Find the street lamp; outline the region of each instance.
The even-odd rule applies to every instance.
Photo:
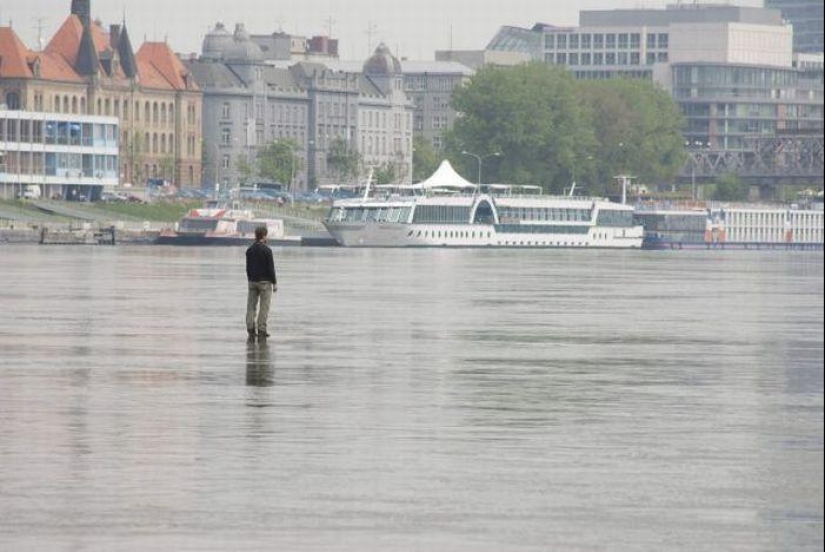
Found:
[[[702,148],[711,144],[696,140],[692,142],[689,141],[685,142],[685,146],[693,152],[690,153],[691,161],[691,186],[692,196],[691,194],[692,201],[696,201],[696,164],[697,162],[694,148]]]
[[[476,158],[478,165],[478,177],[477,184],[481,185],[482,169],[482,164],[483,160],[492,157],[500,157],[502,154],[498,152],[491,153],[484,156],[479,155],[465,150],[465,151],[460,152],[464,155],[470,156]]]

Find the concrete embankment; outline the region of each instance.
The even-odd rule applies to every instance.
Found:
[[[32,244],[55,245],[105,245],[128,244],[153,244],[159,232],[148,230],[119,230],[115,227],[72,227],[68,225],[29,227],[22,228],[18,227],[0,228],[0,244]]]

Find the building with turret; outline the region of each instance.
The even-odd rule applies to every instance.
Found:
[[[0,27],[0,101],[9,110],[116,117],[119,121],[119,182],[142,186],[151,178],[163,179],[183,187],[199,186],[201,174],[201,124],[202,94],[191,74],[166,42],[146,42],[135,53],[125,22],[104,28],[101,22],[90,19],[91,0],[72,0],[70,14],[42,51],[28,50],[11,27]]]

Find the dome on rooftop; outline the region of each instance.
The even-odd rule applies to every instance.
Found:
[[[388,47],[382,42],[376,50],[372,57],[367,60],[364,65],[364,73],[370,75],[379,75],[398,74],[402,72],[400,62],[391,53]]]
[[[213,29],[208,32],[204,38],[202,45],[202,57],[209,59],[222,59],[225,53],[233,41],[232,36],[226,29],[223,23],[218,22]]]
[[[263,59],[263,54],[261,48],[254,42],[251,39],[243,24],[240,23],[236,25],[234,34],[232,38],[231,44],[225,53],[223,58],[229,61],[240,61],[244,62],[253,61],[259,61]]]

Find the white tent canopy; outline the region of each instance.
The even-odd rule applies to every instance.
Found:
[[[436,171],[428,179],[412,185],[412,189],[418,190],[439,188],[440,189],[475,189],[477,186],[461,177],[453,168],[448,160],[444,160]]]

